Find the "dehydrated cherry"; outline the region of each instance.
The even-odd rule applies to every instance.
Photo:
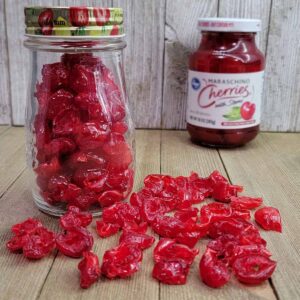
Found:
[[[103,258],[103,262],[101,268],[102,274],[111,279],[116,277],[125,278],[130,276],[137,272],[140,267],[143,255],[141,250],[139,247],[132,245],[127,245],[122,243],[118,246],[105,252]]]
[[[103,221],[96,221],[96,230],[98,234],[101,238],[105,238],[111,236],[115,234],[120,230],[121,226],[118,224],[106,223]]]
[[[73,140],[69,138],[63,137],[60,138],[52,139],[49,143],[45,145],[44,150],[45,155],[49,157],[58,156],[64,154],[73,152],[76,148],[76,146]]]
[[[249,284],[258,284],[270,278],[274,271],[276,267],[276,262],[263,255],[247,255],[245,256],[239,257],[233,262],[232,267],[237,279],[241,282]]]
[[[123,227],[123,230],[132,231],[139,233],[146,233],[147,231],[148,226],[147,222],[142,222],[139,224],[138,224],[134,221],[124,221]]]
[[[102,193],[100,197],[99,196],[98,201],[101,207],[107,207],[112,205],[118,202],[121,202],[124,198],[123,194],[118,191],[114,190],[109,190],[111,191],[106,191]]]
[[[255,219],[255,220],[263,229],[267,230],[271,230],[279,232],[282,232],[281,216],[277,208],[271,207],[264,207],[262,208],[257,210],[254,215]]]
[[[224,285],[229,281],[230,277],[229,271],[225,264],[221,261],[217,259],[217,257],[216,252],[215,252],[209,248],[208,247],[206,251],[204,254],[201,259],[199,266],[200,275],[202,279],[203,282],[209,286],[214,288],[218,288]]]
[[[91,92],[95,93],[96,91],[96,87],[95,76],[93,70],[89,67],[85,65],[79,64],[75,64],[77,65],[74,65],[70,73],[70,86],[74,91],[78,93],[85,92]]]
[[[242,233],[247,234],[247,233],[258,232],[258,229],[251,223],[243,219],[230,218],[226,218],[224,219],[215,221],[215,222],[209,224],[209,236],[212,238],[216,238],[222,235],[227,234],[231,234],[236,236]]]
[[[80,272],[80,284],[81,288],[88,288],[94,283],[97,281],[101,274],[101,268],[100,270],[99,260],[96,254],[92,252],[84,252],[83,255],[83,260],[79,261],[78,268]]]
[[[151,198],[145,198],[143,202],[142,206],[140,210],[140,213],[143,220],[146,221],[150,224],[160,215],[162,215],[167,211],[166,207],[162,204],[160,199],[158,198],[153,197]]]
[[[191,207],[193,208],[190,208],[178,210],[175,212],[174,217],[177,218],[183,222],[192,221],[197,223],[198,217],[199,210],[195,207]]]
[[[86,228],[82,227],[77,227],[70,230],[69,230],[65,233],[59,234],[56,239],[56,242],[58,250],[65,255],[71,257],[78,258],[76,257],[81,257],[85,251],[90,251],[93,245],[93,238],[91,234]]]
[[[79,226],[83,227],[87,227],[92,221],[92,216],[90,213],[86,212],[82,212],[78,207],[74,206],[69,206],[67,211],[60,219],[60,224],[63,229],[70,230],[74,228]]]
[[[175,240],[170,239],[166,238],[162,238],[158,243],[155,248],[153,253],[155,262],[164,261],[182,261],[189,265],[191,265],[194,260],[195,256],[199,253],[199,249],[190,249],[188,246],[176,243]]]
[[[204,223],[213,222],[217,220],[222,219],[226,217],[230,217],[232,214],[232,210],[228,205],[221,203],[209,203],[209,204],[202,206],[200,212],[200,219],[201,223]]]
[[[75,109],[71,108],[72,109],[67,109],[62,111],[54,117],[53,122],[53,132],[55,136],[72,136],[77,134],[81,124],[79,111]]]
[[[21,223],[13,225],[11,229],[12,232],[17,236],[21,236],[23,235],[32,233],[35,229],[43,227],[42,223],[37,219],[31,218],[29,218],[27,219]]]
[[[69,72],[68,70],[63,64],[58,62],[58,63],[49,64],[45,64],[42,69],[41,73],[42,73],[43,84],[49,89],[52,91],[56,90],[63,87],[67,87],[68,86],[69,78]]]
[[[39,259],[45,256],[51,252],[55,247],[55,234],[52,232],[43,227],[39,227],[34,230],[34,231],[30,233],[25,235],[23,238],[23,253],[26,258],[33,259]]]
[[[45,178],[49,178],[53,175],[58,173],[61,168],[60,162],[59,161],[57,157],[53,157],[50,162],[47,162],[39,164],[37,168],[36,166],[35,172],[40,176]]]
[[[179,218],[168,216],[157,216],[153,221],[151,225],[154,231],[158,234],[163,237],[174,238],[178,235],[178,233],[186,229],[185,227],[185,223],[178,219]]]
[[[148,248],[151,247],[155,240],[155,238],[146,234],[135,232],[133,231],[123,230],[123,232],[121,236],[120,235],[119,243],[124,243],[127,245],[135,245],[139,247],[139,248],[143,250]]]
[[[51,96],[49,99],[47,113],[47,117],[51,120],[53,120],[55,116],[64,110],[69,109],[72,107],[73,99],[73,94],[63,89],[58,89],[55,93],[51,94]]]
[[[102,124],[94,122],[89,122],[82,124],[78,129],[78,134],[76,138],[76,141],[80,148],[80,149],[87,150],[92,150],[97,148],[102,147],[103,143],[108,139],[109,135],[109,126],[106,124]]]
[[[239,196],[237,197],[235,196],[230,197],[231,207],[238,209],[253,209],[258,207],[262,204],[263,200],[262,198],[256,198],[245,196]]]
[[[163,283],[173,285],[181,285],[186,283],[187,276],[189,271],[189,267],[188,264],[182,261],[160,261],[156,263],[155,264],[152,273],[153,278],[154,278]]]

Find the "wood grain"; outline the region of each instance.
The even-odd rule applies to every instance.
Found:
[[[73,299],[94,299],[117,300],[125,299],[128,300],[144,299],[153,300],[158,299],[159,293],[159,284],[151,278],[152,262],[152,249],[145,250],[141,271],[136,274],[131,278],[125,280],[119,279],[113,280],[103,279],[88,290],[82,290],[79,286],[79,275],[77,267],[79,261],[65,257],[59,254],[55,261],[42,290],[41,295],[41,299],[53,299],[54,294],[56,299],[65,299],[66,295]],[[136,138],[136,157],[137,167],[135,189],[136,190],[142,186],[144,177],[150,173],[159,173],[160,169],[160,131],[138,131]],[[112,248],[118,244],[118,236],[105,239],[101,239],[95,235],[95,242],[93,250],[98,255],[101,262],[105,250]],[[95,234],[94,227],[91,231]]]
[[[269,24],[271,4],[271,0],[263,0],[265,1],[257,0],[246,0],[242,1],[238,0],[219,0],[219,4],[218,15],[220,17],[224,17],[235,18],[233,17],[242,18],[256,18],[262,20],[262,28],[261,32],[257,34],[257,41],[259,49],[264,53],[266,52],[267,40],[268,40]]]
[[[201,1],[195,0],[186,1],[176,0],[167,0],[166,13],[165,38],[164,71],[163,98],[162,121],[162,128],[180,129],[186,127],[185,119],[186,109],[186,85],[188,65],[188,57],[190,53],[196,49],[200,40],[200,34],[197,28],[197,19],[200,17],[213,17],[217,16],[217,12],[218,0],[205,0]]]
[[[263,124],[263,130],[284,131],[293,131],[300,130],[300,88],[299,84],[300,76],[300,57],[299,53],[300,49],[300,31],[295,29],[300,27],[300,2],[296,0],[283,1],[277,0],[273,0],[272,5],[269,36],[268,39],[266,72],[265,77],[265,81],[263,115],[267,116]]]
[[[192,144],[189,140],[187,132],[166,131],[162,131],[162,141],[161,168],[162,174],[169,174],[173,176],[183,175],[185,176],[189,175],[191,171],[195,171],[202,176],[208,176],[215,168],[225,175],[226,173],[221,160],[217,151],[212,149],[205,148]],[[266,282],[260,286],[248,287],[237,282],[234,278],[225,286],[220,289],[213,289],[206,286],[199,277],[199,271],[198,267],[200,258],[204,251],[207,243],[207,239],[202,239],[198,244],[201,254],[197,256],[191,268],[188,278],[187,284],[183,286],[170,286],[161,284],[160,289],[160,300],[171,299],[185,300],[190,299],[266,299],[276,299],[268,282]]]
[[[222,150],[220,153],[232,181],[236,183],[242,183],[245,187],[245,193],[252,195],[262,196],[264,200],[265,205],[270,205],[278,208],[282,216],[283,228],[283,233],[281,234],[271,232],[265,233],[264,238],[267,240],[269,248],[273,254],[273,259],[278,262],[277,268],[272,277],[272,280],[280,299],[300,299],[300,293],[299,287],[300,283],[299,272],[300,257],[299,253],[300,245],[300,201],[300,141],[299,134],[283,134],[263,133],[255,141],[246,147],[230,151]]]
[[[10,128],[2,133],[0,137],[1,142],[0,143],[0,197],[15,180],[24,170],[26,166],[25,161],[25,135],[24,128]]]
[[[163,70],[164,35],[165,9],[165,0],[148,0],[144,1],[136,0],[113,0],[113,6],[119,6],[123,8],[125,13],[125,27],[127,46],[125,50],[125,67],[126,77],[129,99],[133,113],[133,115],[137,128],[161,128],[161,122],[162,94]]]
[[[9,126],[7,126],[1,125],[0,128],[0,135],[5,132],[5,131],[9,129]]]
[[[0,100],[0,124],[10,124],[11,122],[10,102],[9,79],[9,70],[7,42],[6,26],[5,5],[4,1],[0,1],[0,45],[0,89],[1,93]]]

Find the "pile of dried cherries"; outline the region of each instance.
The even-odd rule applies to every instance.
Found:
[[[44,227],[39,220],[30,218],[23,222],[12,227],[13,236],[6,246],[12,252],[22,253],[29,259],[39,259],[51,253],[56,249],[66,256],[77,258],[83,257],[78,266],[80,273],[80,284],[82,288],[87,288],[103,276],[110,279],[117,278],[128,278],[140,269],[144,251],[155,243],[155,235],[160,237],[153,251],[154,268],[151,275],[159,281],[166,284],[185,284],[191,266],[198,253],[197,244],[200,239],[210,238],[199,264],[199,276],[206,285],[217,288],[226,284],[233,275],[242,283],[251,284],[258,284],[270,278],[276,267],[276,262],[270,259],[271,254],[266,247],[266,241],[262,238],[256,225],[250,221],[251,217],[250,211],[256,209],[254,216],[256,223],[266,230],[281,232],[281,218],[278,210],[272,207],[262,206],[263,199],[238,195],[243,190],[243,186],[233,185],[216,170],[208,178],[201,178],[194,172],[188,177],[179,176],[175,178],[167,175],[148,175],[144,181],[144,188],[130,196],[130,202],[118,202],[111,206],[103,209],[102,217],[96,221],[95,230],[101,238],[106,238],[121,231],[118,245],[104,252],[101,266],[96,254],[91,251],[94,243],[93,236],[87,228],[92,223],[92,215],[76,206],[69,206],[67,212],[60,219],[61,233],[54,233]],[[200,209],[194,207],[208,198],[216,200],[202,205]],[[151,233],[147,232],[148,226],[152,228]]]

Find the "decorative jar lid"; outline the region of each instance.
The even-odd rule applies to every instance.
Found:
[[[45,36],[61,38],[62,37],[91,37],[95,38],[110,37],[119,37],[124,36],[123,19],[123,10],[119,8],[81,7],[50,7],[28,6],[24,8],[26,29],[24,33],[28,36]]]

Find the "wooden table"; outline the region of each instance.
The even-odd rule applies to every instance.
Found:
[[[299,254],[300,250],[300,134],[261,133],[257,139],[245,147],[233,150],[216,150],[199,147],[190,143],[187,133],[182,131],[137,130],[136,135],[136,157],[137,161],[135,189],[141,188],[143,177],[150,173],[163,173],[173,175],[187,175],[193,170],[204,176],[217,169],[228,176],[233,183],[242,184],[245,188],[245,194],[263,196],[265,203],[279,208],[283,219],[283,234],[271,232],[262,232],[263,237],[267,240],[269,248],[278,264],[277,270],[270,281],[255,287],[248,287],[233,280],[222,289],[210,289],[199,280],[198,273],[199,256],[195,261],[190,272],[187,284],[183,286],[171,286],[160,284],[151,277],[152,263],[152,249],[145,251],[142,270],[128,280],[101,280],[88,290],[80,290],[77,266],[78,260],[68,258],[60,254],[54,254],[39,261],[29,261],[20,255],[12,254],[6,250],[5,243],[11,237],[10,226],[30,216],[39,218],[53,230],[58,230],[57,220],[42,213],[34,206],[30,190],[29,175],[25,162],[24,128],[16,128],[0,127],[0,193],[1,197],[0,222],[1,243],[0,260],[0,299],[101,299],[106,300],[127,299],[141,300],[170,299],[174,300],[195,299],[300,299],[300,259]],[[107,239],[95,238],[94,250],[101,258],[105,250],[117,244],[117,236]],[[207,241],[203,240],[198,244],[202,253]]]

